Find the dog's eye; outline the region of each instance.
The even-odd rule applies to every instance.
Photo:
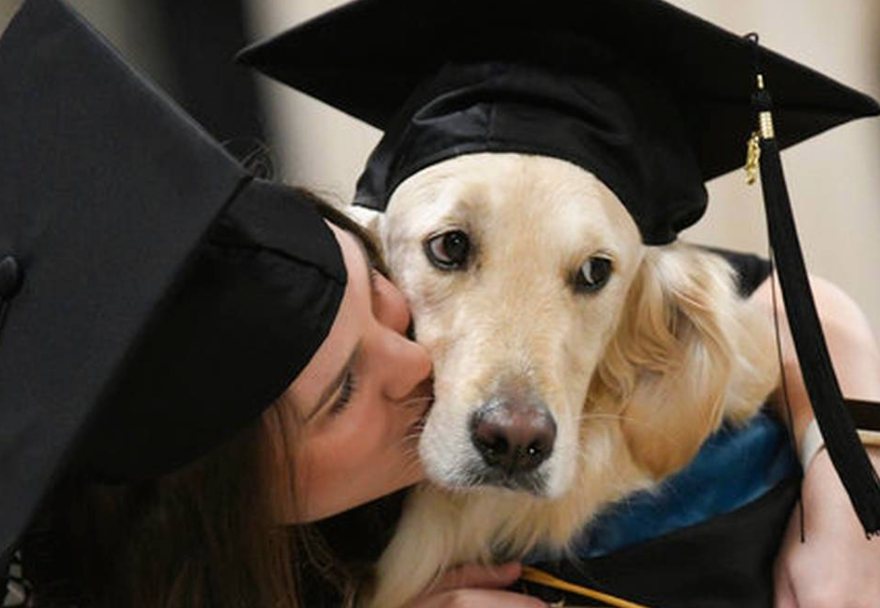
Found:
[[[444,270],[460,269],[465,266],[470,250],[470,243],[467,234],[459,230],[454,230],[436,236],[426,241],[424,246],[426,254],[431,263],[438,268]]]
[[[605,257],[597,256],[592,256],[582,265],[575,281],[576,288],[580,291],[585,292],[595,292],[602,288],[608,281],[611,275],[612,269],[612,264],[611,260]]]

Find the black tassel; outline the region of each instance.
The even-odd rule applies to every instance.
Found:
[[[777,142],[773,132],[772,117],[772,99],[765,89],[757,60],[757,36],[749,35],[755,47],[758,88],[752,101],[760,127],[760,171],[770,242],[777,267],[786,310],[791,328],[804,382],[829,455],[865,531],[868,536],[880,535],[880,481],[859,439],[851,416],[845,404],[830,358],[812,295],[792,213]]]

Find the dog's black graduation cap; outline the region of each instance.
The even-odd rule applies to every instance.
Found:
[[[313,355],[332,325],[346,285],[346,272],[336,240],[314,206],[296,192],[253,178],[178,107],[130,68],[106,42],[59,0],[27,0],[0,41],[0,378],[0,559],[4,558],[53,482],[70,467],[101,481],[140,480],[168,472],[207,452],[253,420],[284,391]]]
[[[679,231],[700,219],[707,201],[703,182],[744,165],[747,140],[758,151],[772,244],[805,378],[829,452],[868,532],[880,532],[880,484],[858,440],[831,367],[807,283],[777,151],[854,118],[880,114],[876,101],[800,64],[758,46],[756,36],[741,38],[660,0],[508,0],[357,0],[243,51],[241,61],[386,131],[358,184],[355,202],[383,210],[397,184],[426,166],[461,154],[490,151],[532,153],[562,158],[593,172],[615,192],[636,220],[646,244],[661,245],[673,241]],[[776,99],[773,108],[765,83]]]

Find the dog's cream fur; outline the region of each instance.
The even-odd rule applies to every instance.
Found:
[[[397,188],[376,227],[394,279],[411,301],[418,339],[429,348],[434,360],[436,400],[420,440],[420,453],[431,481],[414,490],[395,537],[378,566],[378,582],[370,606],[396,608],[413,598],[446,568],[464,562],[518,557],[537,546],[560,550],[603,507],[639,489],[646,489],[686,465],[722,420],[745,421],[776,386],[778,372],[768,319],[752,304],[738,297],[731,268],[719,256],[679,243],[661,247],[644,247],[635,223],[614,194],[590,173],[559,159],[514,154],[470,154],[442,162],[413,175]],[[539,396],[553,414],[558,430],[553,454],[540,467],[544,491],[531,493],[491,487],[471,487],[470,468],[480,457],[470,441],[468,420],[472,411],[498,394],[512,390]],[[463,271],[441,271],[430,264],[423,249],[427,238],[455,229],[467,232],[472,244],[471,260]],[[593,294],[577,293],[571,281],[583,263],[597,253],[612,260],[613,274],[605,288]]]

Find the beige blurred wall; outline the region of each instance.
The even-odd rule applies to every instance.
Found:
[[[350,202],[354,189],[354,184],[370,151],[379,140],[381,132],[364,124],[309,97],[267,79],[262,79],[264,98],[271,111],[268,128],[270,144],[280,148],[279,156],[282,160],[280,171],[286,181],[311,188],[321,194],[340,201]],[[250,0],[250,25],[254,40],[279,32],[289,26],[316,15],[330,8],[345,3],[338,0]]]
[[[20,4],[21,0],[0,0],[0,32],[3,31],[17,8]]]
[[[880,335],[880,124],[880,119],[867,119],[838,128],[782,154],[808,267],[814,273],[831,279],[853,296],[866,312],[876,334]],[[880,0],[740,0],[732,3],[715,0],[672,0],[677,5],[740,34],[758,30],[765,45],[808,64],[880,99]],[[280,137],[275,141],[285,152],[284,178],[345,201],[350,200],[359,171],[380,133],[306,96],[266,81],[265,94],[274,111],[272,127]],[[685,235],[687,239],[767,254],[764,221],[758,186],[747,188],[740,174],[724,176],[710,183],[711,212]],[[342,2],[335,0],[252,0],[251,24],[255,37],[275,33]]]

